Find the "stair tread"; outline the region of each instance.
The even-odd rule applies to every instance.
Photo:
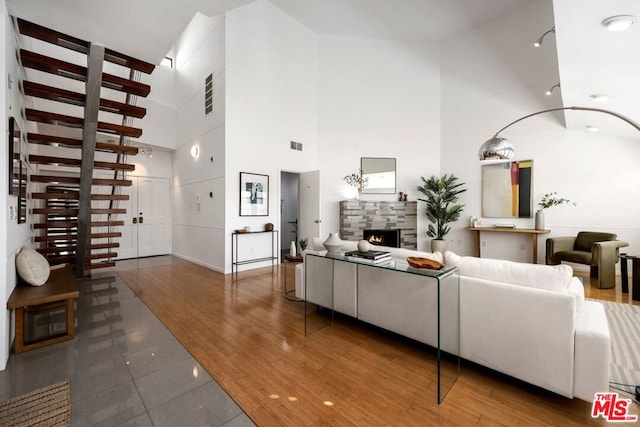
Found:
[[[78,200],[79,196],[79,192],[48,192],[44,193],[32,193],[31,196],[32,199],[65,199]]]
[[[34,223],[33,226],[34,229],[53,229],[58,228],[62,229],[67,228],[77,228],[78,224],[78,220],[64,221],[58,221],[55,220],[42,223]],[[113,227],[124,226],[124,221],[118,220],[114,220],[110,221],[93,221],[89,223],[89,227]]]
[[[91,250],[98,249],[103,249],[116,248],[120,246],[121,245],[117,242],[112,242],[108,243],[90,244],[87,245],[87,249]]]
[[[91,196],[91,200],[115,200],[124,201],[129,200],[129,195],[115,194],[92,194]]]
[[[30,175],[30,180],[33,182],[58,183],[63,183],[80,184],[80,178],[74,177],[63,177],[51,175]],[[101,186],[132,186],[132,180],[123,180],[101,179],[93,178],[92,185]]]
[[[26,108],[25,110],[26,120],[74,128],[82,128],[84,123],[84,119],[76,117],[61,114]],[[98,121],[97,126],[97,131],[112,134],[121,135],[138,138],[142,135],[142,129],[121,125]]]
[[[89,254],[85,257],[88,259],[98,259],[109,258],[113,258],[117,257],[117,253],[115,252],[105,252],[107,253]]]
[[[113,267],[117,264],[113,261],[108,262],[93,263],[85,264],[85,267],[84,265],[85,270],[90,270],[104,268]]]
[[[86,82],[87,71],[86,67],[81,66],[71,63],[22,49],[21,48],[20,53],[23,66],[29,68],[81,81]],[[150,92],[150,86],[146,84],[127,79],[107,73],[102,73],[102,86],[111,89],[143,97],[147,97]]]
[[[86,95],[81,93],[54,87],[30,81],[23,81],[23,88],[25,95],[32,96],[40,98],[69,104],[84,107],[86,102]],[[111,100],[104,98],[100,98],[99,103],[99,109],[108,112],[136,118],[143,118],[146,114],[146,109],[144,108]]]
[[[27,142],[44,145],[51,145],[55,144],[73,148],[82,148],[82,140],[49,135],[33,133],[27,133]],[[96,142],[96,151],[110,152],[127,154],[128,155],[137,155],[139,150],[137,147],[117,144],[113,143]]]
[[[54,164],[79,167],[82,164],[80,159],[65,158],[53,156],[29,155],[29,160],[31,163],[46,164]],[[135,165],[133,164],[118,163],[110,162],[94,161],[94,168],[99,169],[103,169],[122,170],[131,171],[135,170]]]
[[[67,208],[33,208],[32,213],[35,214],[44,214],[73,215],[77,216],[78,212],[78,207],[66,209]],[[115,208],[111,209],[105,208],[91,208],[90,211],[91,214],[126,214],[126,209],[122,208]]]
[[[18,26],[21,34],[47,42],[82,53],[87,54],[89,49],[90,43],[81,39],[74,37],[65,34],[22,19],[18,18]],[[105,49],[105,60],[122,66],[140,71],[149,74],[155,69],[155,65],[146,62],[109,49]]]

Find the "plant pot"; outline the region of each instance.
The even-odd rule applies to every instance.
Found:
[[[343,245],[342,241],[339,237],[338,233],[331,232],[333,233],[329,233],[329,236],[323,243],[329,254],[335,254],[339,253]]]
[[[545,229],[545,225],[544,210],[537,210],[535,214],[535,229],[538,230],[543,230]]]
[[[431,242],[431,251],[434,252],[438,251],[439,252],[444,253],[447,249],[446,240],[442,239],[432,239]]]

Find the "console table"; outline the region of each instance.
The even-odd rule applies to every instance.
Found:
[[[459,376],[460,362],[459,278],[457,267],[446,267],[441,270],[417,269],[397,260],[382,264],[376,264],[348,258],[341,254],[320,255],[308,253],[305,257],[305,282],[304,287],[305,313],[305,335],[311,334],[333,323],[334,310],[352,315],[360,320],[424,343],[437,349],[437,402],[440,404]]]
[[[544,230],[518,228],[496,227],[467,227],[466,229],[473,232],[474,236],[475,257],[481,257],[481,249],[480,232],[494,232],[509,233],[528,234],[531,236],[532,248],[532,264],[538,264],[538,236],[542,234],[547,234],[551,232],[548,229]]]
[[[240,265],[265,261],[272,261],[272,269],[273,269],[275,261],[278,261],[278,257],[275,251],[275,243],[277,243],[277,238],[278,230],[266,230],[262,231],[239,232],[235,231],[232,234],[231,246],[232,256],[232,276],[234,272],[235,267],[235,275],[237,279],[238,267]],[[258,234],[262,233],[271,233],[271,256],[243,260],[239,261],[238,258],[238,236]]]

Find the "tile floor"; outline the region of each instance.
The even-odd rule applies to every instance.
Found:
[[[0,401],[64,379],[70,378],[72,403],[72,426],[254,426],[247,416],[152,313],[117,276],[117,270],[150,267],[181,260],[168,256],[118,262],[114,271],[94,273],[92,278],[83,280],[79,285],[80,291],[76,312],[77,323],[76,336],[73,340],[10,356],[6,370],[0,372]]]

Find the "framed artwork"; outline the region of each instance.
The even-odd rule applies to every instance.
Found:
[[[529,218],[533,217],[532,194],[532,182],[533,160],[524,160],[522,161],[504,162],[482,166],[482,216],[489,218]]]
[[[240,216],[268,216],[269,212],[269,175],[264,175],[245,172],[240,172]]]

